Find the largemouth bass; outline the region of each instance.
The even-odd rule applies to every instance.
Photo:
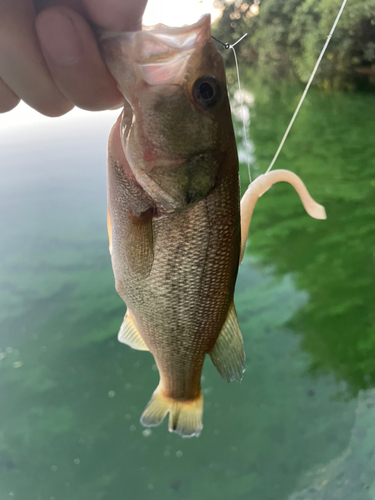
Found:
[[[196,24],[181,28],[170,28],[160,25],[132,33],[107,33],[102,35],[100,43],[107,64],[125,98],[124,109],[110,134],[108,150],[108,230],[116,290],[127,305],[127,311],[119,333],[119,340],[136,349],[151,351],[161,376],[159,384],[141,417],[144,426],[159,425],[169,412],[169,429],[185,437],[200,435],[202,427],[203,398],[200,385],[201,373],[205,357],[208,353],[222,377],[227,381],[241,380],[245,365],[244,349],[233,300],[234,290],[241,252],[244,248],[251,216],[256,200],[274,181],[287,179],[295,174],[272,172],[253,183],[243,202],[243,220],[241,229],[238,161],[223,62],[211,39],[210,16],[205,16]]]

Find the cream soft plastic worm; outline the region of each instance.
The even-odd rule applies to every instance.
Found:
[[[272,185],[278,182],[287,182],[292,185],[297,192],[306,211],[312,217],[318,219],[326,219],[326,213],[324,207],[313,200],[303,182],[297,175],[290,171],[286,170],[274,170],[260,176],[250,184],[241,201],[241,245],[240,264],[244,254],[250,224],[254,208],[259,197],[269,190]]]

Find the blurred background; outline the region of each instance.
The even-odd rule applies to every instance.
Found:
[[[253,2],[217,0],[216,5],[222,13],[214,31],[231,44],[247,31],[249,35],[246,42],[238,46],[242,63],[251,69],[251,74],[269,82],[271,78],[283,78],[291,75],[301,82],[307,82],[320,52],[331,29],[334,20],[342,4],[342,0],[257,0]],[[364,0],[357,2],[349,0],[322,62],[314,84],[319,88],[326,90],[373,90],[375,83],[375,0]]]
[[[305,102],[275,167],[290,169],[301,177],[315,199],[326,207],[328,221],[310,220],[291,186],[278,184],[257,202],[246,253],[239,272],[235,301],[248,359],[243,383],[226,384],[207,359],[201,380],[205,401],[204,428],[200,438],[187,440],[168,433],[165,423],[158,428],[144,429],[138,420],[159,378],[151,354],[135,351],[117,342],[117,333],[126,308],[115,292],[106,231],[106,140],[118,112],[89,113],[77,109],[59,119],[42,117],[23,104],[0,118],[0,500],[118,500],[122,499],[243,500],[371,500],[375,498],[375,117],[375,0],[349,1]],[[193,22],[209,10],[215,20],[212,33],[224,42],[233,42],[248,31],[248,37],[237,46],[248,140],[244,141],[240,100],[231,51],[216,46],[226,60],[229,89],[239,152],[242,191],[248,186],[247,158],[253,177],[265,172],[279,144],[340,7],[341,0],[268,0],[241,2],[190,1],[179,4],[150,0],[144,24],[166,23],[174,26]]]

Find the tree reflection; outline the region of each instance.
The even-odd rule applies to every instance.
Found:
[[[289,185],[277,185],[258,202],[250,231],[250,242],[247,251],[259,257],[262,265],[272,265],[276,274],[293,273],[297,287],[309,292],[310,300],[294,317],[290,326],[303,337],[302,347],[312,355],[311,372],[333,372],[338,380],[346,381],[350,392],[354,394],[360,389],[375,385],[375,177],[375,121],[375,96],[359,94],[343,94],[329,95],[311,91],[275,167],[289,169],[301,176],[313,197],[326,208],[328,220],[323,222],[310,219],[305,214],[298,197]],[[292,84],[272,91],[254,85],[255,103],[251,110],[250,136],[254,146],[253,166],[258,168],[257,172],[264,172],[269,164],[287,125],[299,94]],[[242,165],[242,179],[247,180],[246,168]]]

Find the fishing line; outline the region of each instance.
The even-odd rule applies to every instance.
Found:
[[[234,48],[237,44],[243,40],[247,35],[246,33],[241,37],[233,44],[225,43],[216,38],[217,37],[212,36],[213,39],[219,43],[226,49],[231,49],[233,52],[235,63],[237,76],[239,93],[240,99],[240,104],[242,119],[245,148],[247,160],[247,166],[250,183],[252,182],[250,166],[250,155],[248,142],[247,131],[245,122],[245,118],[243,102],[241,86],[240,81],[239,67],[236,52]]]
[[[276,161],[289,133],[298,114],[313,80],[323,57],[337,25],[343,11],[348,0],[343,0],[341,7],[326,41],[324,46],[321,52],[305,89],[299,102],[292,118],[289,124],[278,148],[266,172],[267,173],[271,170]]]

